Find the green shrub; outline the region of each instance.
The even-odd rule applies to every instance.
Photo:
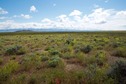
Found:
[[[26,74],[21,74],[18,76],[18,80],[20,81],[17,82],[21,81],[19,82],[24,82],[24,81],[26,78]]]
[[[21,65],[22,63],[21,70],[28,71],[36,67],[38,67],[38,64],[42,63],[40,62],[41,60],[40,56],[30,55],[29,56],[25,56],[22,60],[22,61]]]
[[[107,38],[103,38],[102,41],[106,43],[110,42],[109,41],[109,39]]]
[[[100,68],[95,64],[91,64],[90,66],[89,64],[85,70],[84,69],[85,73],[85,81],[86,83],[84,84],[115,84],[114,81],[115,80],[111,80],[113,79],[107,77],[106,73],[106,69],[104,68]]]
[[[116,63],[112,65],[110,69],[109,69],[107,74],[109,75],[107,76],[115,80],[115,83],[120,84],[126,84],[126,61],[120,61],[122,60],[115,62]]]
[[[66,47],[68,46],[63,46],[61,49],[61,53],[66,53],[71,51],[70,48]]]
[[[41,56],[41,61],[46,61],[50,58],[48,56]]]
[[[26,61],[22,61],[22,63],[21,70],[26,71],[30,70],[33,66],[32,64],[34,63],[30,62],[30,60],[24,60]]]
[[[86,56],[84,59],[84,64],[88,65],[91,64],[96,64],[96,59],[95,55],[91,56],[87,56],[89,57]]]
[[[52,49],[51,47],[47,47],[46,49],[45,47],[45,51],[48,51]]]
[[[126,47],[119,47],[115,49],[112,53],[113,56],[122,57],[124,57],[125,59],[126,55]]]
[[[76,71],[73,73],[73,77],[72,77],[75,81],[77,84],[84,84],[84,76],[85,74],[84,71]],[[73,77],[74,77],[74,78]]]
[[[80,49],[76,49],[78,48],[74,49],[75,54],[76,53],[80,52]]]
[[[5,81],[9,78],[10,74],[14,72],[18,69],[19,65],[18,63],[14,61],[10,61],[10,62],[5,65],[5,66],[0,69],[0,82],[1,82]]]
[[[116,42],[114,42],[111,44],[113,48],[116,48],[120,46],[120,43]]]
[[[2,82],[7,80],[9,78],[10,74],[9,72],[4,70],[5,69],[0,69],[0,83],[2,83]]]
[[[56,67],[58,65],[58,61],[56,60],[52,60],[48,62],[49,67]]]
[[[81,53],[77,53],[77,54],[76,58],[82,63],[84,63],[85,59],[85,54]]]
[[[4,68],[6,70],[11,73],[12,72],[16,71],[17,70],[19,66],[18,62],[14,61],[11,61],[5,65]]]
[[[9,59],[14,60],[16,59],[16,56],[13,56]]]
[[[55,56],[56,57],[52,57],[48,62],[48,66],[50,67],[54,67],[54,69],[57,65],[58,66],[60,59],[59,57]]]
[[[66,44],[68,44],[69,46],[69,44],[73,46],[74,45],[74,41],[73,43],[74,39],[67,39],[65,43]]]
[[[62,55],[62,58],[65,59],[70,59],[75,57],[70,54],[70,53],[66,53]]]
[[[101,46],[97,46],[97,50],[103,50],[103,47]]]
[[[106,53],[102,51],[101,51],[97,53],[95,57],[96,57],[96,60],[97,64],[101,66],[105,63],[106,63],[107,60]]]
[[[78,45],[74,46],[74,52],[77,53],[81,51],[81,45]]]
[[[10,84],[26,84],[26,74],[22,73],[24,74],[20,73],[22,74],[18,74],[17,76],[10,78],[9,82],[7,83]]]
[[[10,55],[20,55],[25,54],[25,49],[21,46],[16,46],[18,45],[14,46],[13,46],[6,49],[5,54]]]
[[[50,51],[50,55],[60,55],[60,52],[56,50],[50,50],[49,53]]]
[[[66,76],[66,72],[62,69],[59,69],[55,68],[53,69],[47,69],[41,76],[41,84],[64,84],[64,83],[67,84],[69,84],[64,81],[64,80]],[[61,83],[59,83],[59,82],[60,82]]]
[[[86,47],[82,47],[81,50],[81,51],[85,53],[89,53],[92,49],[92,46],[88,45]]]
[[[37,80],[34,76],[31,76],[31,77],[28,82],[28,84],[36,84]]]

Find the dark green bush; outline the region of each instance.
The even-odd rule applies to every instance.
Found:
[[[120,46],[120,43],[115,42],[111,44],[113,48],[116,48]]]
[[[18,45],[14,46],[13,46],[6,49],[5,54],[10,55],[20,55],[25,54],[25,49],[21,46],[16,46]]]
[[[60,55],[60,52],[56,50],[50,50],[49,53],[50,51],[50,55]]]
[[[51,47],[47,47],[46,49],[45,47],[45,51],[48,51],[52,49]]]
[[[126,61],[116,61],[118,62],[114,62],[116,63],[112,65],[110,69],[109,68],[107,75],[108,73],[108,77],[110,77],[114,79],[115,81],[115,83],[120,84],[126,84]]]
[[[46,61],[50,58],[48,56],[41,56],[41,61]]]
[[[67,39],[66,42],[66,44],[70,44],[73,40],[71,39]]]
[[[56,67],[58,65],[58,61],[56,60],[52,60],[48,62],[49,67]]]
[[[74,39],[67,39],[65,43],[65,44],[72,45],[73,47],[74,43]]]
[[[81,50],[81,51],[85,53],[89,53],[92,49],[92,46],[88,45],[86,47],[82,47]]]
[[[60,58],[56,56],[54,57],[52,57],[48,62],[48,66],[51,67],[56,68],[54,67],[58,66],[58,64],[60,60]]]

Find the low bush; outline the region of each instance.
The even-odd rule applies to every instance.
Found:
[[[55,56],[56,57],[52,57],[48,62],[48,66],[50,67],[54,67],[54,69],[57,65],[58,66],[60,59],[59,57]]]
[[[122,60],[115,62],[116,63],[112,65],[110,69],[109,69],[107,74],[108,76],[109,77],[115,80],[115,83],[120,84],[126,84],[126,61],[122,61],[124,60],[120,61]]]
[[[50,55],[60,55],[60,52],[56,50],[51,50],[49,51]]]
[[[9,59],[11,60],[15,60],[16,58],[16,56],[13,56]]]
[[[95,64],[91,64],[90,66],[89,64],[85,70],[84,69],[85,73],[85,77],[84,75],[85,79],[85,84],[115,84],[113,79],[109,78],[108,77],[106,74],[106,69],[104,68],[100,68]]]
[[[18,63],[14,61],[10,61],[10,62],[5,65],[5,66],[0,69],[0,83],[7,80],[11,74],[12,73],[16,71],[18,69],[19,65]]]
[[[34,76],[31,76],[31,77],[28,82],[28,84],[36,84],[37,80]]]
[[[50,58],[48,56],[41,56],[41,61],[46,61]]]
[[[26,82],[23,80],[26,80],[26,74],[19,74],[21,75],[17,75],[19,76],[17,77],[19,81],[17,81],[17,84],[20,80],[20,84],[22,82]]]
[[[9,83],[7,84],[26,84],[26,77],[27,79],[26,74],[22,73],[23,74],[18,74],[17,76],[10,78]]]
[[[75,45],[74,48],[74,52],[77,53],[81,51],[81,44],[79,45]]]
[[[73,47],[74,43],[74,39],[67,39],[65,43],[65,44],[72,45]]]
[[[66,54],[63,54],[62,58],[65,59],[70,59],[75,57],[69,53],[64,53]]]
[[[71,49],[66,46],[63,46],[60,51],[62,52],[60,53],[64,53],[71,52]]]
[[[47,47],[46,46],[45,51],[48,51],[52,49],[51,47]]]
[[[18,45],[14,46],[13,46],[6,49],[5,54],[10,55],[21,55],[26,53],[25,49],[21,46],[16,46]]]
[[[126,47],[119,47],[115,49],[112,53],[113,56],[122,57],[126,58]]]
[[[63,69],[59,69],[55,68],[53,69],[47,69],[41,76],[41,84],[65,84],[63,83],[67,84],[69,83],[66,83],[65,78],[66,80],[66,73]],[[67,78],[67,80],[68,80],[68,79]]]
[[[103,50],[103,47],[101,46],[97,46],[97,50]]]
[[[81,48],[81,51],[85,53],[89,53],[92,49],[92,46],[88,45],[86,46]]]
[[[114,42],[110,45],[114,48],[116,48],[120,46],[120,43],[118,42]]]
[[[32,55],[28,55],[30,56],[26,56],[22,59],[21,64],[22,66],[20,68],[21,70],[28,71],[37,67],[39,67],[39,65],[41,62],[40,63],[41,59],[40,56]]]
[[[81,53],[77,53],[77,54],[76,58],[82,63],[86,62],[85,61],[85,53],[84,55],[81,51]]]
[[[96,63],[100,66],[101,66],[105,63],[106,63],[107,60],[106,53],[102,51],[101,51],[97,53],[95,57],[96,57]]]
[[[33,67],[33,63],[31,62],[29,61],[31,60],[26,60],[28,61],[23,61],[20,69],[23,71],[28,71]]]

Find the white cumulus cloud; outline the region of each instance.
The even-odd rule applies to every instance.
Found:
[[[121,12],[117,12],[116,15],[119,17],[126,18],[126,11],[119,11]]]
[[[88,17],[90,19],[90,23],[91,22],[98,24],[106,23],[108,18],[109,18],[110,14],[108,10],[104,10],[103,8],[97,8],[99,9],[95,9],[93,13],[89,14]]]
[[[75,10],[68,15],[70,16],[78,16],[82,14],[83,13],[78,10]]]
[[[51,20],[47,18],[44,18],[41,22],[47,23],[52,21]]]
[[[3,10],[5,9],[0,8],[0,14],[7,14],[9,12],[5,10]]]
[[[52,20],[53,19],[45,18],[43,19],[39,22],[34,22],[22,23],[18,23],[14,21],[8,21],[0,22],[0,29],[9,28],[58,28],[71,29],[75,30],[73,29],[82,30],[126,30],[126,10],[121,10],[119,11],[112,9],[97,8],[91,11],[93,12],[89,14],[82,14],[82,11],[77,10],[73,10],[70,14],[66,15],[68,14],[62,14],[58,16]],[[27,18],[27,19],[30,18],[30,15],[27,15],[21,14],[20,17]],[[18,17],[20,16],[16,16],[14,17]]]
[[[20,18],[29,19],[33,17],[27,14],[25,15],[26,14],[22,14],[20,15],[15,15],[12,17],[16,18]]]
[[[35,6],[34,5],[30,7],[30,12],[37,12],[37,10]]]
[[[29,19],[33,17],[29,15],[27,15],[21,14],[21,18],[22,17],[26,19]]]

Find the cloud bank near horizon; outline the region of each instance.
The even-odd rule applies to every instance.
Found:
[[[1,21],[0,24],[0,29],[16,29],[21,28],[25,29],[30,28],[40,29],[57,28],[67,29],[84,30],[126,30],[126,10],[122,10],[118,11],[114,9],[105,9],[100,7],[96,7],[95,10],[94,8],[90,14],[86,14],[82,11],[76,9],[71,12],[68,14],[62,14],[52,19],[48,18],[43,18],[41,21],[37,22],[23,22],[25,23],[20,22],[16,22],[13,18],[20,18],[27,19],[36,18],[28,14],[25,14],[15,15],[11,17],[0,17],[0,19],[5,19],[5,21]],[[34,5],[32,7],[31,5],[30,11],[31,13],[35,12],[39,12]],[[0,14],[6,14],[10,12],[3,10],[5,9],[0,8]]]

